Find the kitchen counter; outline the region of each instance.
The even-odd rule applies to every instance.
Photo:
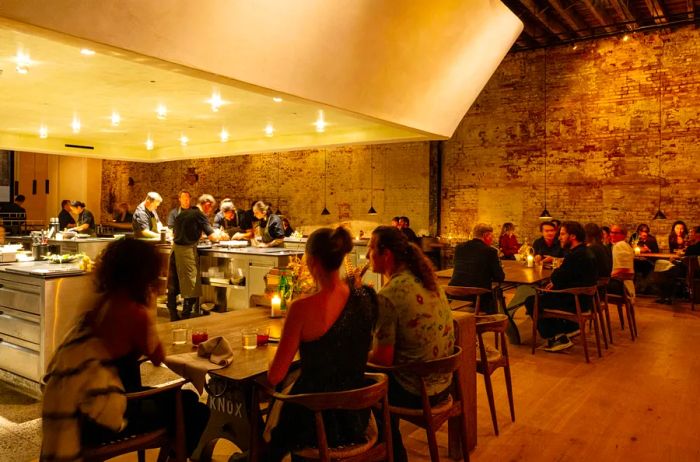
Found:
[[[61,277],[80,276],[86,273],[79,268],[78,263],[51,264],[45,261],[31,261],[27,262],[13,262],[0,265],[0,273],[17,274],[37,278],[47,279]]]
[[[44,262],[16,262],[0,265],[0,380],[7,382],[33,396],[40,397],[40,380],[53,353],[65,335],[73,326],[80,315],[93,307],[97,300],[92,280],[88,273],[77,272],[77,265],[68,264],[58,265],[51,265]],[[27,271],[50,267],[74,269],[73,274],[31,274]],[[11,268],[17,268],[28,273],[12,272]]]
[[[87,237],[85,238],[80,238],[60,240],[56,239],[48,239],[49,250],[53,253],[70,254],[82,253],[94,260],[108,244],[118,239],[114,237]],[[27,248],[31,247],[32,238],[29,236],[6,236],[6,242],[14,242],[24,244]]]

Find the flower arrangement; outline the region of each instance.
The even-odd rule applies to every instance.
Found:
[[[316,284],[308,269],[305,256],[300,257],[292,256],[287,267],[291,273],[292,296],[295,297],[300,295],[309,294],[316,292]]]

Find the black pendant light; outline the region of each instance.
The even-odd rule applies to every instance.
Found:
[[[544,52],[544,102],[544,208],[539,217],[540,220],[549,220],[553,218],[547,208],[547,136],[547,53],[545,47]]]
[[[373,148],[371,144],[370,146],[370,152],[371,160],[370,164],[371,182],[371,199],[370,203],[371,203],[370,207],[367,213],[370,215],[375,215],[378,213],[377,212],[373,206],[373,174],[374,170],[373,159]]]
[[[327,150],[324,150],[324,207],[321,213],[321,215],[330,215],[330,213],[328,209],[327,208],[327,201],[326,203],[327,197]]]
[[[32,194],[35,195],[37,194],[37,188],[36,169],[36,153],[34,153],[33,156],[34,175],[34,179],[32,181]]]
[[[657,210],[652,220],[665,220],[667,217],[661,209],[662,193],[662,172],[661,168],[662,146],[662,136],[661,132],[662,116],[662,104],[663,86],[661,73],[659,73],[659,112],[658,135],[658,142],[659,144],[657,156],[658,164],[658,194],[659,192],[658,206]],[[663,58],[664,51],[663,40],[662,38],[661,58]],[[660,61],[660,67],[662,64]]]

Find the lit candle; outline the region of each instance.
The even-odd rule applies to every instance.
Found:
[[[280,317],[281,315],[281,298],[276,294],[272,297],[271,302],[271,317]]]
[[[639,255],[641,254],[641,250],[640,247],[636,246],[634,248],[634,253],[635,255]]]
[[[527,255],[526,262],[527,260],[527,267],[531,267],[530,268],[534,266],[534,257],[531,255]]]

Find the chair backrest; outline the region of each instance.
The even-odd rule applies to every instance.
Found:
[[[635,274],[633,273],[621,273],[614,276],[611,276],[611,279],[617,279],[622,281],[629,280],[634,280]]]
[[[597,286],[600,288],[606,288],[609,283],[610,279],[610,277],[599,277],[597,281]]]
[[[388,369],[397,370],[422,378],[435,374],[445,374],[455,372],[461,365],[461,361],[462,349],[456,345],[452,354],[442,358],[426,361],[408,363],[393,366]]]
[[[508,325],[508,317],[503,314],[496,314],[494,315],[480,315],[476,316],[476,330],[479,335],[487,332],[505,332]]]
[[[365,373],[365,379],[373,383],[361,388],[336,392],[315,393],[288,395],[274,394],[273,396],[284,401],[301,405],[313,411],[336,410],[340,409],[347,410],[353,410],[368,409],[380,401],[388,392],[388,380],[386,374],[376,373]]]
[[[593,296],[597,291],[597,286],[591,286],[587,287],[576,287],[554,291],[560,293],[565,293],[575,295],[582,295]]]

